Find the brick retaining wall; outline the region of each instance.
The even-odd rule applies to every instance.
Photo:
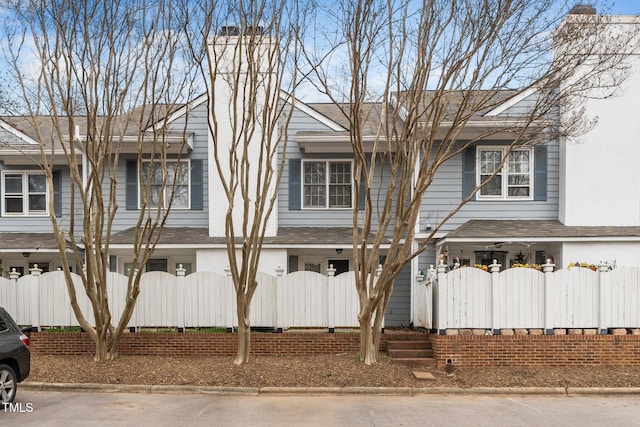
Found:
[[[432,344],[437,360],[437,366],[442,367],[449,363],[459,366],[472,367],[507,366],[626,366],[640,366],[640,336],[636,335],[497,335],[486,336],[461,335],[457,336],[432,336]]]
[[[444,336],[430,335],[438,367],[444,367],[448,362],[454,365],[470,367],[513,366],[640,366],[640,335],[500,335],[480,336],[470,335]],[[119,351],[120,355],[197,356],[202,355],[235,356],[237,349],[238,333],[164,333],[142,332],[140,333],[124,333]],[[295,333],[252,333],[252,355],[279,354],[320,354],[357,353],[359,349],[359,334],[352,332],[330,334],[325,332],[305,332]],[[89,355],[94,353],[94,345],[88,334],[75,332],[31,332],[31,351],[37,354],[64,355]],[[385,352],[389,340],[423,340],[428,337],[425,333],[396,332],[382,334],[381,351]]]
[[[119,350],[120,355],[168,355],[191,356],[204,355],[233,356],[237,353],[238,333],[166,333],[142,332],[123,334]],[[270,333],[251,333],[251,354],[310,354],[357,353],[359,349],[359,334],[351,332],[341,333],[306,332]],[[76,332],[30,332],[31,352],[42,354],[59,355],[76,355],[93,354],[95,350],[94,344],[88,334]],[[423,333],[399,333],[395,332],[382,334],[381,351],[386,351],[386,342],[393,339],[408,340],[426,339],[427,335]]]

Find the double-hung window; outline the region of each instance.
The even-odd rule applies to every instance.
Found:
[[[9,216],[35,216],[48,214],[47,195],[47,182],[44,174],[40,172],[16,172],[12,171],[3,173],[3,214]]]
[[[353,195],[352,184],[352,161],[305,161],[303,164],[303,208],[335,209],[352,207],[352,199]]]
[[[532,175],[533,165],[532,149],[518,149],[508,152],[508,148],[492,147],[478,148],[478,177],[480,183],[490,180],[479,190],[478,199],[531,199],[533,193],[532,189],[533,179]],[[507,156],[502,168],[499,167],[506,155]],[[495,177],[491,177],[495,171]]]
[[[167,208],[172,198],[171,209],[189,209],[190,195],[190,165],[188,160],[178,161],[172,161],[168,160],[164,162],[157,160],[155,161],[145,161],[142,165],[143,169],[142,173],[143,183],[140,193],[141,197],[144,197],[148,185],[149,190],[149,205],[153,207],[161,206]]]

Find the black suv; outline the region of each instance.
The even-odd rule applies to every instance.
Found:
[[[0,307],[0,406],[4,406],[3,404],[12,402],[15,397],[17,389],[17,383],[21,382],[28,377],[30,370],[30,360],[29,339],[5,310],[4,308]]]

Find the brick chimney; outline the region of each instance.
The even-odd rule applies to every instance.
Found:
[[[573,15],[594,15],[597,13],[596,9],[593,5],[585,4],[576,4],[568,13],[568,14]]]

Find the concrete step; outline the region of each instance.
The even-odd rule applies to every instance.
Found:
[[[389,349],[387,352],[389,357],[393,359],[414,358],[433,358],[434,354],[433,350],[429,349]]]
[[[426,339],[423,340],[391,341],[387,341],[387,353],[392,362],[414,367],[431,368],[436,368],[436,361],[432,347],[431,342]]]
[[[431,342],[426,340],[416,341],[387,341],[387,350],[400,350],[404,349],[408,350],[413,349],[430,350],[432,347]]]
[[[435,369],[437,365],[436,358],[401,358],[399,359],[391,359],[392,362],[395,363],[413,367],[417,367]]]

